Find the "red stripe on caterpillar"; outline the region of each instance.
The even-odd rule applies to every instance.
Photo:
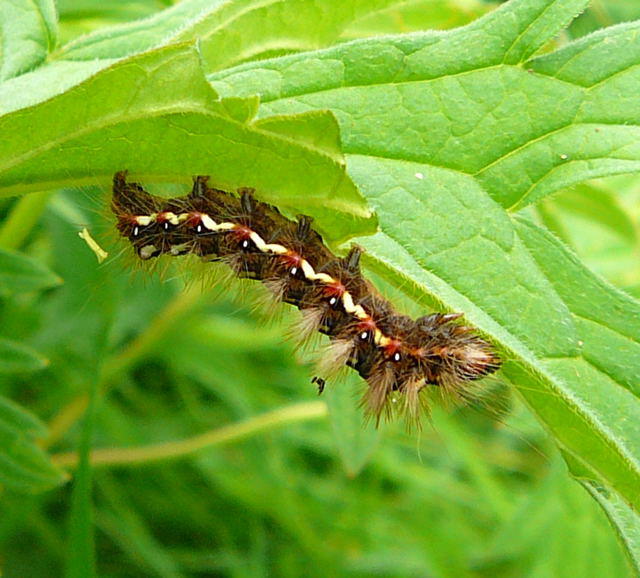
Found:
[[[241,277],[260,280],[280,299],[302,310],[301,332],[307,335],[319,330],[330,338],[330,345],[322,363],[323,371],[330,373],[346,365],[356,370],[368,385],[363,398],[365,412],[379,422],[381,415],[391,415],[393,402],[399,399],[408,421],[415,422],[424,403],[418,393],[428,385],[440,386],[455,398],[467,398],[467,383],[498,370],[501,361],[492,346],[471,328],[455,322],[462,314],[432,314],[414,320],[398,313],[361,274],[359,265],[362,248],[353,246],[346,258],[337,257],[327,248],[319,234],[311,227],[312,219],[300,215],[296,221],[288,220],[275,207],[256,200],[250,189],[240,189],[237,196],[208,186],[208,177],[197,176],[190,195],[169,200],[153,196],[136,183],[127,182],[125,171],[114,175],[112,205],[120,234],[129,240],[140,258],[146,260],[165,254],[176,256],[191,253],[208,260],[223,260]]]

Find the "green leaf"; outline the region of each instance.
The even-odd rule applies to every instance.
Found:
[[[560,50],[529,62],[530,70],[557,85],[559,80],[568,90],[556,96],[562,100],[567,99],[568,108],[561,105],[556,109],[572,110],[575,116],[552,126],[538,136],[503,155],[481,170],[480,179],[505,206],[513,205],[520,208],[562,188],[589,178],[638,171],[640,154],[640,115],[633,94],[639,83],[638,63],[640,59],[640,22],[633,22],[595,33]],[[500,194],[494,188],[500,179],[504,192]],[[513,171],[520,174],[514,178],[508,178]]]
[[[56,41],[57,27],[55,7],[53,0],[6,0],[0,3],[0,82],[18,75],[38,65],[46,58]]]
[[[35,493],[47,490],[63,482],[65,478],[64,474],[52,464],[47,455],[35,442],[36,438],[43,438],[46,434],[46,428],[36,417],[6,398],[0,396],[0,484],[18,492]]]
[[[449,32],[362,40],[320,51],[243,65],[211,76],[214,87],[224,96],[262,95],[258,117],[329,108],[338,120],[349,173],[377,212],[381,229],[375,236],[357,239],[368,251],[368,265],[421,302],[437,302],[442,309],[464,311],[467,318],[503,347],[504,371],[565,452],[590,465],[601,480],[636,508],[640,508],[640,407],[637,377],[640,373],[640,304],[594,276],[557,240],[513,212],[561,188],[597,176],[640,170],[640,136],[637,100],[640,89],[640,23],[631,23],[605,30],[543,57],[527,60],[587,4],[545,0],[513,0],[470,26]]]
[[[70,554],[66,559],[65,578],[80,578],[96,576],[93,501],[92,495],[93,473],[90,457],[94,424],[96,419],[97,383],[93,382],[89,395],[89,405],[83,419],[81,437],[79,447],[80,462],[75,476],[72,494],[72,502],[69,514],[69,550]]]
[[[629,560],[636,574],[640,575],[640,517],[637,512],[632,508],[614,492],[608,492],[597,484],[583,484],[594,498],[601,506],[618,532],[618,537],[625,545]]]
[[[467,27],[442,34],[425,34],[358,41],[323,51],[249,64],[210,77],[214,86],[222,96],[262,95],[261,116],[330,108],[341,124],[343,149],[347,153],[408,160],[446,167],[472,176],[503,206],[518,209],[560,189],[592,177],[634,171],[640,167],[640,135],[634,98],[640,58],[639,23],[629,23],[581,40],[559,51],[515,67],[502,62],[518,64],[558,30],[545,17],[561,9],[563,18],[579,10],[584,2],[569,3],[539,2],[512,2]],[[528,31],[526,43],[511,27],[512,20],[521,21]],[[572,81],[585,70],[585,79]],[[540,14],[527,25],[525,18]]]
[[[614,284],[627,290],[640,280],[640,269],[637,265],[640,246],[640,230],[635,222],[636,218],[633,196],[636,185],[633,176],[618,176],[601,181],[597,181],[575,185],[557,195],[545,199],[536,205],[535,212],[545,226],[571,247],[577,254],[596,273],[603,276]]]
[[[6,114],[13,111],[29,107],[63,93],[111,64],[114,60],[93,60],[95,61],[83,62],[53,61],[32,71],[0,84],[0,114]]]
[[[638,240],[638,232],[632,218],[620,204],[614,193],[592,184],[587,183],[579,185],[561,196],[555,199],[555,203],[574,214],[581,215],[590,220],[601,225],[617,235],[623,240],[631,244],[636,244]]]
[[[576,460],[570,455],[565,454],[564,457],[573,475],[602,507],[609,519],[617,530],[619,539],[625,544],[629,561],[636,573],[640,575],[640,517],[637,511],[633,510],[616,492],[602,485],[597,475],[584,464]]]
[[[0,249],[0,295],[15,294],[25,293],[31,291],[36,291],[58,285],[63,281],[40,262],[35,259],[26,256],[18,252],[8,251]]]
[[[404,28],[410,21],[410,30],[420,30],[433,27],[442,19],[452,26],[456,21],[467,22],[474,14],[488,10],[481,2],[473,11],[469,5],[463,13],[448,0],[443,0],[442,5],[434,6],[432,0],[411,5],[404,0],[383,0],[342,3],[337,6],[332,0],[305,0],[288,3],[274,2],[256,3],[251,0],[186,0],[145,19],[103,29],[81,37],[50,56],[46,64],[32,73],[18,77],[0,87],[0,111],[8,112],[41,102],[65,91],[108,66],[118,59],[177,42],[198,42],[203,50],[205,69],[210,71],[245,60],[257,59],[271,54],[317,48],[334,43],[339,37],[352,36],[363,18],[365,27],[371,26],[368,17],[378,15],[377,28],[384,22],[382,33],[395,31],[388,26],[401,21]],[[73,8],[86,16],[94,9],[75,2]],[[112,10],[110,16],[119,16],[124,7],[118,7],[117,14]],[[67,14],[67,7],[61,5],[61,14]],[[98,10],[108,10],[108,6],[102,4]]]
[[[103,474],[100,480],[100,491],[109,507],[99,521],[102,530],[113,539],[115,543],[132,557],[143,561],[144,565],[149,572],[163,578],[179,578],[185,576],[180,572],[179,565],[148,528],[148,522],[143,519],[131,508],[118,488],[109,477]]]
[[[255,105],[253,98],[243,104],[235,98],[229,103],[219,101],[202,75],[199,58],[193,48],[177,46],[156,51],[118,63],[70,91],[26,111],[20,111],[0,118],[0,133],[13,135],[0,143],[0,194],[19,193],[66,185],[98,182],[108,186],[115,171],[126,169],[145,182],[161,181],[190,182],[190,175],[211,174],[216,185],[229,190],[242,186],[254,187],[260,199],[300,212],[314,213],[318,227],[329,240],[339,240],[357,232],[365,233],[373,228],[374,222],[364,201],[346,174],[343,159],[325,153],[326,146],[308,145],[310,127],[309,119],[289,125],[289,135],[282,122],[278,132],[262,130],[259,126],[245,123]],[[301,125],[306,135],[305,142],[295,142]]]
[[[308,146],[332,157],[338,162],[343,162],[342,152],[340,145],[340,137],[339,128],[334,116],[329,111],[309,111],[311,112],[288,116],[270,117],[257,122],[256,126],[262,129],[294,139],[298,142],[304,143]]]
[[[5,426],[20,432],[26,437],[33,439],[46,437],[47,433],[47,428],[38,418],[10,400],[6,397],[0,396],[0,420]]]
[[[347,474],[352,477],[356,476],[367,463],[378,445],[380,437],[380,430],[376,428],[374,423],[363,424],[362,412],[358,402],[358,396],[362,389],[362,383],[352,371],[338,384],[329,384],[323,393],[326,398],[335,445],[341,458]]]
[[[463,4],[458,0],[409,0],[400,2],[375,10],[368,11],[363,17],[350,24],[342,34],[342,39],[347,40],[369,36],[403,33],[433,29],[445,29],[464,25],[491,10],[494,7],[479,0],[465,0]]]
[[[640,5],[634,0],[596,0],[595,2],[591,2],[590,7],[583,15],[574,22],[570,29],[570,33],[574,36],[582,36],[601,28],[618,23],[640,19]]]
[[[12,206],[4,221],[0,225],[0,248],[7,250],[12,250],[21,247],[23,243],[30,235],[33,229],[40,219],[47,206],[51,194],[47,191],[26,196],[16,201]]]
[[[101,25],[106,26],[109,21],[129,21],[151,15],[165,7],[168,3],[156,0],[138,0],[134,2],[127,0],[103,0],[99,1],[93,0],[57,0],[56,5],[60,18],[62,26],[68,26],[91,29]]]
[[[571,188],[553,199],[552,204],[564,210],[568,214],[580,215],[591,221],[599,224],[607,229],[624,241],[630,244],[636,244],[638,240],[638,234],[634,221],[618,200],[615,194],[605,188],[592,183],[584,183]]]
[[[36,371],[45,368],[49,361],[39,355],[36,351],[20,343],[16,342],[0,337],[0,375],[5,374],[12,374]]]
[[[352,159],[350,163],[356,182],[363,182],[367,175],[373,175],[375,186],[382,191],[393,186],[396,194],[376,197],[374,207],[390,221],[381,220],[382,232],[371,238],[358,239],[368,250],[375,266],[398,284],[405,278],[413,281],[415,295],[435,293],[447,308],[464,311],[468,319],[500,342],[506,351],[504,371],[560,443],[591,465],[632,503],[639,504],[640,410],[635,379],[638,370],[640,305],[593,276],[553,238],[526,221],[508,222],[502,211],[477,189],[475,195],[470,187],[459,193],[457,176],[421,166],[425,180],[436,180],[440,186],[440,195],[421,193],[421,180],[407,184],[416,169],[396,167],[392,162]],[[431,215],[429,228],[424,228],[426,214]],[[457,227],[449,221],[449,215],[456,215]],[[373,190],[364,189],[373,198]]]
[[[219,70],[243,62],[279,53],[312,50],[335,43],[349,24],[374,11],[403,5],[401,0],[355,0],[337,3],[333,0],[299,0],[292,2],[241,0],[186,0],[147,19],[100,31],[79,39],[66,47],[59,56],[71,60],[87,60],[129,56],[145,50],[177,42],[198,40],[207,71]]]
[[[117,26],[98,30],[94,33],[80,38],[68,44],[57,54],[58,58],[73,60],[87,60],[121,58],[169,44],[176,41],[181,32],[191,29],[206,12],[207,8],[214,10],[224,3],[224,0],[187,0],[142,20],[130,22]]]

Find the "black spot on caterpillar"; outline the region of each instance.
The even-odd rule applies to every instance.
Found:
[[[112,205],[120,234],[131,242],[137,255],[145,261],[162,255],[195,254],[207,260],[223,260],[238,276],[261,281],[282,301],[292,304],[301,310],[300,334],[307,337],[317,331],[329,336],[330,345],[321,365],[323,373],[331,373],[346,365],[356,370],[367,383],[362,403],[366,413],[378,422],[383,415],[391,416],[394,405],[402,409],[409,422],[417,423],[420,408],[426,406],[420,393],[426,386],[437,386],[455,399],[466,399],[468,383],[496,371],[501,363],[493,347],[470,327],[458,323],[461,313],[433,314],[414,320],[398,313],[360,273],[361,247],[353,246],[346,258],[334,255],[313,228],[311,217],[299,216],[295,222],[283,216],[276,207],[257,201],[250,189],[240,189],[236,195],[210,187],[206,176],[195,177],[193,188],[188,196],[166,200],[149,194],[137,183],[127,182],[125,171],[114,175]],[[315,378],[321,393],[325,380]]]

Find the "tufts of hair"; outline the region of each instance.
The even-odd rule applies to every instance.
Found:
[[[321,389],[325,386],[323,377],[334,376],[345,367],[352,367],[368,383],[361,402],[367,417],[379,421],[401,411],[410,426],[420,426],[420,414],[429,410],[423,391],[427,386],[438,387],[446,399],[465,402],[471,395],[470,383],[498,370],[501,362],[492,345],[469,327],[459,323],[460,313],[438,313],[414,319],[398,313],[363,276],[360,269],[361,247],[353,246],[346,257],[338,257],[332,253],[312,226],[312,219],[302,215],[290,221],[277,208],[255,199],[253,189],[240,189],[234,194],[210,187],[207,176],[195,176],[192,191],[185,197],[163,199],[149,194],[140,184],[128,182],[124,171],[114,175],[111,208],[117,218],[117,230],[129,240],[139,258],[146,261],[161,256],[196,255],[206,261],[217,261],[226,264],[235,277],[260,281],[272,295],[272,302],[286,302],[298,308],[303,315],[294,329],[296,341],[303,343],[319,332],[328,336],[331,344],[323,350],[318,366],[321,377],[315,379]]]

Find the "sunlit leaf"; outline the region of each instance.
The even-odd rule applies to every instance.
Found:
[[[615,489],[636,507],[640,507],[640,404],[637,396],[640,350],[640,305],[589,273],[558,241],[514,213],[563,187],[594,177],[640,170],[640,133],[636,95],[640,92],[638,23],[630,23],[597,33],[539,58],[534,53],[586,6],[586,2],[514,0],[467,27],[449,32],[362,40],[321,51],[248,64],[210,76],[214,86],[224,96],[262,95],[259,117],[318,109],[331,109],[338,119],[349,173],[380,216],[380,233],[357,241],[367,248],[370,265],[415,298],[438,301],[445,309],[458,310],[505,348],[505,372],[563,448],[593,467],[601,483]]]

